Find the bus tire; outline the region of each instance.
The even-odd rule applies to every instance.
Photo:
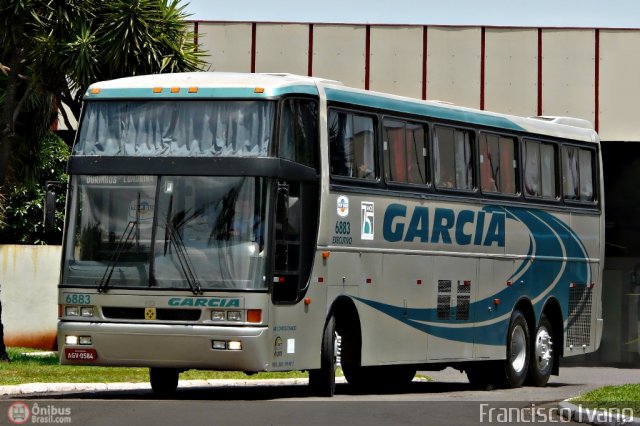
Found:
[[[172,394],[177,390],[179,375],[179,370],[168,368],[157,368],[153,367],[149,369],[150,384],[155,395],[162,396],[167,396]]]
[[[334,395],[336,387],[335,377],[336,373],[336,343],[335,320],[332,316],[327,323],[324,330],[321,348],[321,365],[320,369],[312,370],[309,371],[309,385],[311,390],[315,395],[329,397]]]
[[[553,352],[553,343],[552,339],[553,333],[553,329],[551,324],[546,315],[542,314],[535,336],[531,343],[531,351],[529,369],[527,381],[529,384],[540,387],[545,386],[549,379],[554,366],[555,356]]]
[[[349,385],[358,390],[363,390],[369,387],[373,384],[373,380],[369,380],[371,377],[371,372],[366,370],[368,368],[351,363],[347,363],[343,361],[341,365],[343,373]]]
[[[506,347],[507,357],[504,363],[504,376],[501,384],[509,388],[514,388],[521,387],[526,379],[530,361],[530,339],[527,321],[521,311],[515,309],[511,316],[507,337],[507,345]]]

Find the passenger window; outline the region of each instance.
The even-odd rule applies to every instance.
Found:
[[[427,133],[426,126],[422,124],[412,123],[390,119],[383,120],[384,134],[384,143],[386,174],[386,180],[393,182],[416,184],[427,184],[426,168],[427,152]]]
[[[479,139],[481,187],[483,192],[490,192],[508,194],[512,195],[517,193],[517,163],[515,155],[515,139],[511,137],[487,134],[481,134]]]
[[[435,183],[437,188],[446,189],[453,188],[451,189],[473,190],[473,132],[469,130],[457,129],[450,127],[435,127],[434,151],[435,161]]]
[[[523,147],[523,158],[524,184],[525,194],[529,196],[551,199],[556,199],[558,195],[556,183],[556,150],[555,145],[536,141],[525,140]]]
[[[330,110],[329,115],[329,137],[331,162],[331,175],[338,176],[373,180],[377,179],[376,155],[375,151],[374,122],[373,117],[344,111]]]
[[[318,135],[318,108],[316,100],[306,99],[286,99],[282,105],[279,146],[279,157],[300,163],[317,169]]]
[[[594,167],[593,166],[593,154],[592,150],[569,146],[563,146],[562,151],[563,175],[563,185],[564,197],[566,200],[587,201],[594,201],[593,176]]]

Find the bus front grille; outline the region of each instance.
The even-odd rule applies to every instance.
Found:
[[[200,319],[201,314],[201,310],[197,309],[180,309],[158,308],[156,311],[156,320],[163,321],[196,321]],[[145,320],[145,308],[121,307],[102,307],[102,311],[105,318],[110,319],[133,320]]]

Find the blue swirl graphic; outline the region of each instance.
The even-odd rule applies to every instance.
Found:
[[[491,213],[506,214],[506,218],[523,224],[527,229],[529,236],[529,246],[527,254],[518,266],[513,274],[503,281],[513,283],[491,296],[470,304],[469,320],[438,320],[436,308],[406,308],[359,297],[355,299],[411,327],[434,336],[456,341],[492,345],[505,345],[511,310],[521,298],[527,298],[532,301],[537,322],[546,301],[552,296],[559,301],[564,319],[568,317],[568,307],[569,287],[571,283],[590,283],[591,273],[586,248],[576,233],[566,224],[554,216],[544,211],[519,208],[507,208],[499,206],[488,206],[483,209]],[[497,297],[501,302],[498,307],[493,304]],[[452,308],[452,318],[456,318],[456,308]]]

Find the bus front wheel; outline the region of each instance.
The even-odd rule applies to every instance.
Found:
[[[162,396],[167,396],[175,392],[178,386],[179,370],[168,368],[157,368],[153,367],[149,369],[150,384],[155,395]]]
[[[335,320],[332,316],[327,323],[324,330],[321,348],[321,369],[309,370],[309,385],[313,393],[319,396],[323,396],[330,397],[334,395],[336,387],[335,379],[336,371],[336,344],[337,338],[335,328]]]

